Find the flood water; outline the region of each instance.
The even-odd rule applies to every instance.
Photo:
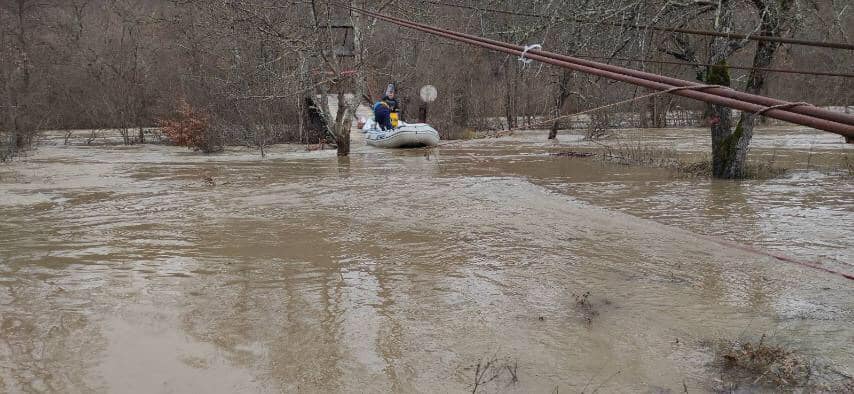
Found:
[[[274,147],[266,158],[242,148],[208,157],[168,146],[99,147],[43,145],[30,157],[0,169],[0,392],[472,392],[478,372],[492,362],[477,389],[489,392],[612,392],[709,391],[716,385],[709,341],[767,336],[843,373],[854,375],[854,282],[836,275],[728,245],[726,241],[854,273],[854,185],[851,177],[827,167],[854,154],[854,147],[837,137],[798,129],[773,128],[757,133],[753,154],[795,164],[789,174],[771,180],[721,181],[680,176],[668,170],[625,166],[595,159],[550,156],[553,152],[588,148],[574,136],[562,136],[560,145],[545,144],[543,132],[522,133],[507,138],[460,142],[431,150],[383,150],[359,146],[349,158],[338,159],[333,151],[307,152],[292,147]],[[643,136],[692,155],[704,150],[705,132],[671,130]]]

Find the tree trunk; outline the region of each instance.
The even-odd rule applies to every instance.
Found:
[[[353,29],[354,66],[357,71],[353,84],[354,90],[352,100],[349,102],[344,101],[344,92],[339,92],[338,108],[339,107],[335,126],[337,130],[336,136],[337,150],[337,155],[340,157],[348,156],[350,152],[350,131],[352,124],[352,119],[355,114],[365,92],[366,83],[362,63],[363,56],[362,43],[362,35],[360,25],[360,18],[358,14],[350,12],[349,15],[351,25]]]
[[[567,99],[570,95],[569,83],[571,78],[571,72],[565,69],[561,74],[558,85],[558,92],[555,109],[555,117],[559,117],[565,104]],[[559,126],[559,120],[555,120],[551,126],[548,138],[549,140],[553,140],[557,137],[557,133]]]
[[[750,143],[757,116],[753,113],[742,111],[735,133],[739,138],[733,140],[732,164],[729,172],[724,175],[728,178],[738,178],[743,177]],[[760,41],[757,46],[748,80],[745,89],[746,93],[761,94],[766,82],[767,71],[761,70],[771,65],[776,51],[779,46],[778,42]],[[792,2],[765,1],[765,10],[759,10],[762,14],[759,34],[769,36],[780,37],[781,16],[787,12]]]
[[[10,73],[3,76],[7,99],[7,125],[0,124],[0,127],[6,126],[8,144],[4,152],[0,154],[4,160],[13,158],[17,152],[27,148],[34,132],[28,112],[31,77],[31,60],[29,54],[30,43],[27,37],[25,12],[29,5],[22,1],[17,1],[17,26],[13,34],[18,44],[10,46],[18,51],[11,55]],[[2,142],[0,142],[0,148],[2,148]]]
[[[336,140],[337,148],[337,156],[348,156],[350,152],[350,127],[343,127],[339,132],[339,136]]]
[[[516,113],[515,106],[516,82],[515,63],[512,63],[507,66],[507,70],[505,76],[505,115],[508,129],[512,129],[516,127]]]
[[[719,178],[732,178],[743,173],[742,162],[736,160],[736,153],[739,146],[743,145],[743,130],[739,127],[733,133],[732,124],[732,110],[727,107],[707,103],[707,114],[710,126],[712,145],[712,160],[713,176]],[[718,37],[713,40],[710,56],[710,63],[715,65],[707,68],[704,80],[707,84],[730,86],[731,82],[727,59],[735,50],[729,38]],[[734,0],[720,0],[715,21],[715,32],[732,32]]]
[[[651,122],[655,115],[655,97],[652,97],[644,102],[640,102],[640,108],[638,112],[639,118],[640,128],[649,128]]]
[[[418,120],[421,123],[427,123],[428,105],[427,103],[422,103],[419,107],[419,111]]]
[[[339,86],[339,91],[337,94],[337,109],[335,117],[332,123],[333,126],[332,133],[334,137],[337,148],[337,156],[348,156],[350,149],[350,126],[351,126],[349,105],[347,102],[343,87]],[[355,96],[352,100],[359,101]]]
[[[327,129],[326,123],[321,111],[319,110],[321,103],[316,102],[315,98],[310,95],[312,94],[307,94],[303,99],[304,103],[302,106],[303,111],[302,112],[303,121],[305,129],[312,132],[312,134],[317,134]]]
[[[454,94],[453,106],[452,119],[452,123],[459,128],[465,128],[468,124],[468,104],[466,92],[463,87],[458,87]]]
[[[732,110],[727,107],[716,105],[709,105],[709,117],[711,131],[712,147],[712,158],[713,176],[719,178],[733,178],[732,174],[741,170],[734,167],[734,154],[736,150],[742,134],[740,128],[734,133],[732,130]],[[728,86],[730,85],[728,68],[725,63],[711,67],[710,70],[719,70],[710,72],[707,76],[707,83]]]
[[[670,109],[673,102],[673,98],[669,96],[665,97],[661,97],[656,99],[655,113],[654,111],[655,116],[654,120],[656,128],[663,128],[667,127],[667,115]]]

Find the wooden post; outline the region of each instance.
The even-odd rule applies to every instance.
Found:
[[[419,107],[418,115],[418,119],[419,123],[426,123],[427,121],[428,107],[428,103],[425,103],[423,101]]]
[[[431,85],[425,85],[420,89],[419,94],[421,99],[421,103],[419,107],[419,114],[418,118],[420,123],[426,123],[427,119],[429,103],[433,102],[437,97],[437,91],[435,87]]]
[[[845,139],[846,143],[850,144],[854,144],[854,138],[845,136]],[[845,105],[844,111],[846,114],[850,113],[850,107],[847,105]]]

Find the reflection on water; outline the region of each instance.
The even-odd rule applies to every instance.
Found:
[[[148,146],[125,149],[44,146],[37,156],[0,170],[0,391],[109,392],[471,391],[477,363],[494,357],[518,364],[518,384],[499,378],[485,387],[489,391],[635,391],[707,389],[713,378],[707,364],[711,356],[703,340],[766,333],[810,355],[845,368],[854,364],[848,345],[854,337],[854,286],[840,277],[737,250],[730,250],[695,234],[719,236],[852,270],[854,192],[850,180],[821,172],[800,172],[770,181],[728,182],[678,178],[663,170],[618,166],[593,160],[552,157],[537,135],[521,134],[508,139],[459,143],[433,152],[359,149],[348,159],[337,159],[332,152],[272,151],[266,161],[241,151],[206,157],[167,147]],[[578,306],[576,296],[589,290],[594,317]]]

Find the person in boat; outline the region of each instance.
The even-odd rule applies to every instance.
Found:
[[[398,103],[395,97],[396,96],[393,84],[389,84],[384,95],[373,107],[373,111],[375,116],[375,120],[382,130],[387,130],[392,129],[396,126],[398,111]]]
[[[398,102],[396,98],[396,88],[394,84],[389,84],[386,89],[385,93],[382,99],[383,101],[387,102],[390,107],[390,111],[393,113],[397,113],[399,111]]]

